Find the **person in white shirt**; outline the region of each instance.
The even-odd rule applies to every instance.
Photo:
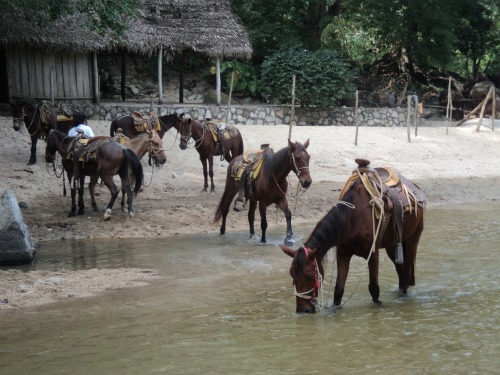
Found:
[[[85,144],[79,141],[82,138],[93,138],[94,136],[93,130],[87,124],[87,118],[85,114],[81,113],[76,113],[74,117],[75,124],[79,124],[69,130],[68,135],[72,137],[77,137],[73,144],[73,181],[69,183],[75,188],[79,179],[79,159]]]
[[[83,132],[83,136],[86,138],[92,138],[95,136],[91,127],[87,125],[87,119],[86,115],[81,113],[77,113],[74,117],[75,123],[77,125],[70,129],[68,133],[68,136],[77,136],[79,132]]]

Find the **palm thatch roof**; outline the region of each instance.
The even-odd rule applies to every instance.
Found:
[[[51,50],[69,50],[82,52],[95,51],[111,51],[123,48],[131,52],[150,55],[159,51],[161,47],[165,53],[176,53],[188,50],[200,52],[208,56],[250,58],[252,49],[247,33],[230,9],[229,0],[142,0],[139,17],[130,20],[128,29],[122,38],[113,38],[111,34],[101,35],[89,28],[86,15],[81,13],[68,14],[56,20],[50,20],[48,15],[44,13],[26,15],[17,10],[1,11],[0,16],[0,45],[18,48],[36,47]]]
[[[163,46],[164,51],[174,53],[189,50],[200,52],[208,56],[251,58],[252,49],[247,32],[231,11],[229,0],[142,0],[141,5],[141,18],[133,23],[125,35],[124,42],[128,49],[138,53],[149,54]]]
[[[32,12],[27,14],[19,9],[5,9],[0,12],[0,45],[15,48],[39,48],[58,51],[67,50],[78,52],[86,52],[106,49],[113,41],[110,36],[100,35],[88,27],[86,21],[86,15],[79,13],[66,14],[56,20],[52,20],[46,12]]]

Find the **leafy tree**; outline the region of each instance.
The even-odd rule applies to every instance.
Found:
[[[276,0],[272,1],[266,0],[231,0],[232,11],[239,16],[247,31],[251,40],[254,51],[253,60],[259,64],[268,56],[282,48],[289,48],[296,45],[302,45],[306,48],[313,51],[318,50],[321,46],[321,35],[324,29],[339,11],[340,0]]]
[[[320,50],[312,52],[299,47],[294,47],[276,53],[264,61],[262,65],[262,81],[266,83],[262,95],[269,101],[276,104],[290,103],[291,99],[292,75],[296,74],[296,89],[295,96],[298,103],[303,106],[311,105],[326,106],[337,104],[355,89],[352,82],[353,75],[347,65],[333,50]]]

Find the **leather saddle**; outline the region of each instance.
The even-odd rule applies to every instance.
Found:
[[[152,130],[159,131],[160,129],[160,125],[158,116],[154,112],[150,111],[148,115],[144,115],[137,111],[134,111],[131,115],[133,119],[134,126],[137,131],[140,132],[148,130]]]
[[[73,115],[78,112],[72,107],[68,105],[54,105],[49,102],[43,102],[40,106],[40,120],[45,126],[49,126],[53,129],[57,129],[57,122],[73,121]]]

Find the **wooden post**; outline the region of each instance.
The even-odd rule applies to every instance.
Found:
[[[230,113],[231,106],[231,102],[233,87],[235,71],[233,70],[232,72],[230,85],[230,89],[228,101],[228,105],[226,113],[225,122],[227,122],[229,111]]]
[[[464,123],[466,121],[482,107],[483,102],[482,102],[478,104],[476,108],[475,108],[466,116],[455,125],[457,127]]]
[[[452,115],[452,106],[451,87],[451,76],[449,76],[448,94],[447,97],[446,117],[446,133],[448,136],[448,130]]]
[[[411,143],[410,134],[410,115],[411,99],[411,95],[408,95],[407,98],[407,118],[406,122],[407,126],[407,134],[408,142]]]
[[[414,100],[414,106],[415,104],[414,113],[415,133],[415,137],[417,136],[418,122],[419,117],[418,114],[418,107],[419,105],[418,100],[418,96],[416,95],[413,96]]]
[[[51,102],[53,106],[54,104],[54,93],[53,88],[54,86],[53,81],[54,73],[54,69],[53,67],[50,71],[50,84]]]
[[[492,110],[492,131],[494,131],[495,120],[496,114],[496,103],[497,99],[496,98],[496,89],[494,85],[493,87],[493,93]]]
[[[220,67],[220,63],[219,58],[217,55],[216,62],[216,105],[219,106],[221,105],[221,86]]]
[[[160,46],[158,56],[158,104],[162,104],[163,95],[162,80],[162,62],[163,50],[163,46]]]
[[[359,101],[359,92],[357,89],[355,92],[355,123],[356,127],[355,134],[355,140],[354,144],[357,145],[358,136],[359,120],[359,105],[358,107]]]
[[[126,82],[126,55],[125,51],[122,51],[121,60],[121,95],[122,101],[125,101],[126,99],[126,94],[125,90]]]
[[[291,118],[289,126],[289,135],[288,139],[291,140],[292,131],[294,116],[294,110],[295,94],[296,76],[297,75],[293,74],[292,79],[292,91],[291,110]]]
[[[181,57],[181,61],[179,75],[179,91],[178,96],[179,94],[179,103],[183,103],[183,98],[184,77],[185,61],[186,55],[184,51],[183,50]]]
[[[479,121],[476,128],[476,131],[479,132],[481,126],[486,106],[487,103],[489,99],[493,94],[494,86],[492,85],[489,90],[487,96],[486,94],[486,98],[483,100],[481,109]]]
[[[94,93],[94,103],[99,104],[100,104],[100,92],[99,77],[98,70],[97,57],[97,53],[95,50],[93,53],[93,77],[94,85],[93,89]]]

